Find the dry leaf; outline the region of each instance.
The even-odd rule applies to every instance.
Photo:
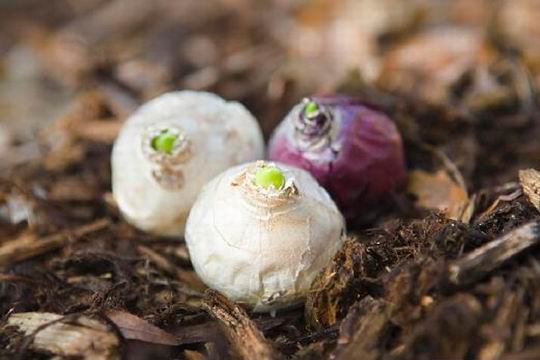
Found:
[[[439,170],[434,173],[430,173],[423,170],[414,170],[409,173],[409,181],[408,192],[416,196],[418,205],[424,208],[438,210],[444,212],[448,218],[456,220],[460,219],[468,203],[469,199],[466,190],[454,182],[444,170]]]
[[[386,88],[398,89],[403,93],[414,93],[432,102],[443,102],[449,95],[449,89],[467,70],[479,63],[479,58],[482,53],[483,40],[482,33],[475,29],[456,26],[448,26],[425,30],[401,43],[389,52],[384,61],[378,82],[382,86]]]
[[[131,340],[137,340],[156,344],[176,346],[180,344],[177,338],[173,335],[132,314],[126,312],[114,310],[109,310],[106,314],[111,321],[118,327],[124,338]]]
[[[540,212],[540,172],[536,170],[532,169],[528,169],[519,171],[519,180],[525,194],[532,205]]]
[[[80,316],[74,319],[53,313],[27,312],[29,313],[17,313],[10,316],[8,320],[8,325],[16,327],[27,336],[34,336],[30,346],[34,350],[51,352],[56,355],[70,357],[74,356],[81,357],[85,359],[119,359],[118,349],[119,341],[115,334],[108,329],[107,326],[96,320],[85,316]]]

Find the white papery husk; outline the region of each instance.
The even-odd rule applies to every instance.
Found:
[[[295,305],[304,299],[315,277],[322,268],[326,266],[341,246],[345,233],[344,219],[332,199],[308,172],[281,164],[276,164],[285,174],[289,188],[277,196],[266,194],[264,190],[256,188],[250,175],[258,165],[253,163],[232,168],[219,175],[204,187],[190,213],[186,228],[186,239],[192,263],[200,278],[210,287],[223,293],[232,300],[252,306],[255,311],[267,311]]]
[[[244,106],[236,102],[228,102],[216,95],[207,92],[179,91],[162,95],[141,106],[125,123],[114,145],[112,156],[112,186],[114,197],[124,217],[133,225],[147,232],[165,236],[183,236],[188,213],[202,186],[219,173],[232,166],[261,158],[264,153],[264,144],[262,134],[255,118]],[[164,165],[149,158],[148,153],[151,149],[149,133],[154,129],[164,129],[171,127],[181,132],[187,139],[188,148],[179,162],[175,160]],[[179,176],[179,181],[171,181],[165,186],[156,176],[172,167]]]

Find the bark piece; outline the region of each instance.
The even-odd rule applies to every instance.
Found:
[[[417,327],[412,329],[408,337],[406,334],[405,345],[398,353],[397,359],[463,359],[472,345],[471,339],[477,334],[480,321],[482,314],[482,305],[474,296],[466,294],[457,294],[457,295],[444,301],[429,313],[426,319]]]
[[[168,345],[174,346],[180,344],[177,338],[173,335],[132,314],[122,311],[114,310],[110,310],[106,312],[107,317],[116,325],[124,337],[125,338],[131,340],[137,340],[155,344]]]
[[[342,303],[348,299],[352,302],[356,299],[356,294],[363,291],[355,279],[359,276],[358,268],[362,266],[362,258],[366,250],[364,245],[352,237],[344,242],[342,249],[336,255],[331,264],[321,271],[312,284],[311,290],[307,296],[305,310],[305,316],[308,323],[312,328],[321,329],[333,325],[344,316],[340,313],[342,307],[349,307]],[[354,288],[353,296],[347,297],[346,295],[350,293],[350,288]]]
[[[200,324],[188,325],[181,326],[176,330],[172,331],[178,340],[179,344],[182,345],[200,343],[208,343],[221,336],[219,328],[215,326],[215,322],[211,321],[208,321]],[[285,323],[296,320],[300,317],[299,314],[293,314],[293,316],[289,315],[256,319],[254,321],[258,329],[264,332],[282,325]]]
[[[228,300],[225,296],[213,290],[208,290],[207,295],[203,303],[203,307],[207,311],[209,315],[220,323],[226,336],[233,346],[241,359],[257,359],[262,360],[281,359],[282,357],[271,345],[264,337],[242,308]]]
[[[73,230],[55,234],[39,239],[32,237],[26,237],[22,239],[16,239],[6,242],[0,246],[0,267],[10,266],[14,264],[62,247],[65,244],[71,239],[78,238],[103,229],[107,227],[111,222],[107,219],[101,219],[92,223],[84,225]]]
[[[463,257],[451,263],[448,268],[448,274],[450,282],[456,285],[463,285],[472,283],[486,275],[503,264],[508,260],[540,242],[540,225],[536,222],[530,222],[511,231],[497,239],[486,244],[469,253]]]
[[[340,327],[340,335],[337,342],[338,344],[334,352],[331,354],[330,359],[335,360],[357,359],[370,360],[378,359],[380,355],[378,348],[378,342],[389,320],[391,309],[391,305],[374,299],[368,296],[363,299],[352,307],[347,316],[343,321]]]
[[[17,313],[10,316],[7,323],[22,332],[27,336],[32,336],[30,347],[38,351],[46,351],[61,356],[79,356],[85,359],[119,359],[118,349],[119,341],[115,334],[109,330],[107,326],[96,320],[85,316],[72,317],[51,313],[28,312],[30,313]]]
[[[508,329],[513,329],[516,321],[518,318],[518,312],[523,304],[523,292],[515,292],[504,295],[499,308],[492,323],[488,325],[487,324],[482,332],[492,334],[486,342],[480,349],[477,356],[478,360],[493,360],[500,359],[503,354],[508,348],[513,331],[508,331]]]
[[[521,170],[519,173],[519,180],[525,194],[532,205],[540,212],[540,171],[532,169],[528,169],[526,170]]]

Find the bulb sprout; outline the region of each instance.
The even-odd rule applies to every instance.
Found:
[[[282,189],[285,184],[285,177],[282,171],[278,168],[274,166],[270,166],[262,165],[257,170],[255,174],[255,184],[265,189],[272,187],[277,190]]]
[[[311,98],[304,98],[301,106],[295,114],[293,123],[294,127],[294,134],[298,147],[305,151],[309,149],[312,150],[319,149],[328,144],[332,136],[332,132],[336,127],[333,114],[332,109],[323,103],[316,101]]]
[[[307,100],[306,104],[304,108],[304,112],[307,118],[313,118],[317,116],[319,112],[319,108],[318,104],[314,101],[309,99],[305,99]]]
[[[158,135],[153,138],[151,143],[153,149],[162,153],[171,154],[174,148],[175,143],[178,139],[178,134],[173,133],[168,130],[164,130]]]

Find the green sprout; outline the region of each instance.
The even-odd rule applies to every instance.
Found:
[[[319,111],[319,107],[317,103],[315,101],[311,100],[307,102],[304,108],[304,112],[305,114],[308,118],[313,117],[317,115]]]
[[[170,130],[163,130],[159,135],[155,136],[152,140],[152,147],[157,151],[168,154],[171,154],[174,148],[174,145],[178,138],[178,135],[169,131]]]
[[[255,184],[264,188],[267,189],[272,186],[277,190],[281,189],[285,183],[285,176],[281,170],[274,166],[262,166],[255,172]]]

